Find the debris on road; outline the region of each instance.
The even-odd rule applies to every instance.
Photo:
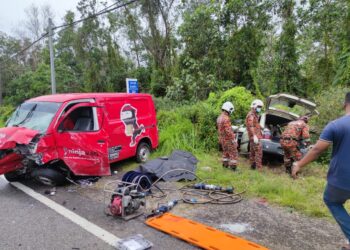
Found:
[[[249,225],[251,224],[245,223],[234,223],[232,224],[224,224],[220,225],[220,228],[224,230],[229,231],[231,233],[235,233],[240,234],[249,231],[253,231],[254,229]]]
[[[45,193],[47,195],[54,196],[56,193],[56,189],[54,186],[53,188],[49,190],[45,190],[44,194]]]
[[[116,246],[116,248],[119,250],[145,250],[149,249],[153,247],[153,244],[148,240],[143,237],[143,235],[139,234],[132,236],[125,239],[119,240]]]

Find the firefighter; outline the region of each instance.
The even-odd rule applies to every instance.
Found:
[[[264,105],[262,101],[258,99],[254,100],[251,104],[251,109],[247,115],[246,117],[246,121],[245,121],[248,133],[249,138],[250,152],[250,158],[251,168],[254,169],[259,168],[257,169],[262,169],[262,146],[260,141],[262,138],[262,134],[261,127],[259,123],[259,115],[261,112]]]
[[[297,121],[293,121],[288,124],[282,134],[280,142],[282,147],[284,151],[284,164],[286,169],[286,173],[291,174],[291,170],[293,162],[299,161],[302,157],[301,148],[310,145],[310,139],[308,121],[308,116],[301,116]]]
[[[238,153],[237,148],[237,144],[235,140],[235,135],[232,129],[231,125],[230,116],[234,110],[234,105],[230,102],[225,102],[222,106],[222,112],[217,119],[217,126],[219,138],[219,142],[221,146],[223,151],[222,158],[222,162],[223,166],[231,169],[236,171],[237,165]]]

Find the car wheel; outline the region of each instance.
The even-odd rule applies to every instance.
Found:
[[[142,142],[138,145],[136,155],[136,160],[138,163],[142,163],[146,162],[149,158],[149,156],[151,152],[150,146],[149,144],[145,142]]]
[[[41,169],[37,169],[32,172],[32,177],[38,182],[47,186],[58,186],[62,185],[66,183],[66,179],[64,175],[56,170],[48,168],[39,168]]]
[[[8,182],[15,182],[20,181],[25,179],[25,174],[22,172],[17,170],[15,171],[9,172],[5,174],[4,175],[4,176]]]

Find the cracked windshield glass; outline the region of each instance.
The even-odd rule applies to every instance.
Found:
[[[20,105],[12,115],[10,119],[8,120],[7,127],[23,127],[31,129],[40,131],[42,134],[46,131],[52,119],[62,103],[37,102],[27,102],[29,103],[24,103]]]

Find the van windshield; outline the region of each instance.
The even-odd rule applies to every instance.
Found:
[[[25,102],[18,107],[11,116],[6,125],[8,127],[24,127],[26,128],[40,131],[40,133],[45,133],[54,116],[61,105],[61,103],[47,102]]]

